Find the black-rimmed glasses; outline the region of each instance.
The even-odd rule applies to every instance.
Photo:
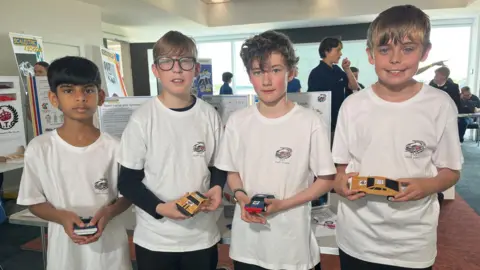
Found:
[[[175,62],[178,62],[181,69],[185,71],[189,71],[193,69],[195,67],[196,63],[196,58],[192,57],[183,57],[176,59],[168,57],[161,57],[156,60],[156,63],[159,68],[164,71],[169,71],[173,69]]]

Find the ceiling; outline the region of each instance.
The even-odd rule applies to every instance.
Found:
[[[244,34],[248,34],[270,29],[305,27],[310,27],[322,25],[349,24],[354,23],[369,22],[381,11],[395,5],[406,4],[410,2],[427,11],[432,18],[446,16],[442,18],[474,16],[479,13],[480,5],[480,0],[418,0],[414,1],[398,0],[296,0],[231,0],[225,3],[206,4],[201,0],[77,0],[101,7],[102,13],[102,20],[122,32],[131,42],[141,42],[154,41],[168,30],[174,29],[196,37]]]

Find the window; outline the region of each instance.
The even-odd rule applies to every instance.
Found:
[[[198,53],[198,58],[206,58],[212,60],[212,76],[213,90],[214,94],[218,94],[221,86],[223,85],[222,76],[224,72],[233,72],[232,67],[232,57],[231,55],[232,51],[231,46],[231,42],[216,42],[212,43],[197,43]]]
[[[251,83],[247,72],[242,60],[240,56],[241,47],[244,41],[244,40],[234,41],[234,50],[235,54],[234,56],[235,60],[235,64],[234,71],[235,69],[234,78],[234,94],[238,95],[242,95],[255,94],[255,92]]]
[[[432,48],[426,61],[419,66],[421,67],[434,62],[446,60],[445,65],[451,70],[450,78],[461,87],[467,85],[470,45],[471,26],[467,25],[463,25],[461,26],[451,26],[433,27],[431,31],[431,38]],[[418,81],[428,83],[433,79],[437,66],[436,66],[415,77]]]

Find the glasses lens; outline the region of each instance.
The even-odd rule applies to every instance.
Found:
[[[170,58],[160,58],[158,61],[158,65],[160,69],[167,71],[172,69],[174,62],[174,60]]]
[[[192,58],[180,58],[179,60],[180,66],[182,69],[188,71],[193,69],[195,65],[195,60]]]

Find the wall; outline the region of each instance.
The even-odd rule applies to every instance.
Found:
[[[0,0],[1,11],[0,22],[0,76],[17,76],[18,72],[9,37],[9,32],[14,32],[34,35],[42,37],[44,41],[51,44],[64,45],[79,47],[81,55],[91,59],[93,54],[94,46],[100,46],[102,42],[101,12],[97,6],[71,0],[44,0],[40,1],[22,0]],[[8,189],[9,187],[18,185],[20,176],[21,170],[5,173],[5,178],[4,188]],[[101,61],[97,63],[101,68]]]

